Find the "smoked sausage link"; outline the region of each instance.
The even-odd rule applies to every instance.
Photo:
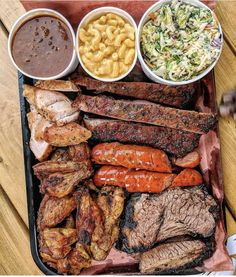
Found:
[[[97,187],[100,187],[108,185],[124,187],[130,192],[140,192],[157,193],[161,192],[170,186],[173,180],[176,176],[175,174],[165,173],[152,172],[143,170],[136,170],[128,169],[123,167],[109,166],[102,166],[95,174],[94,178],[94,182]]]
[[[146,146],[130,145],[126,145],[116,142],[111,143],[102,143],[95,146],[92,150],[92,159],[95,163],[102,164],[121,166],[131,169],[143,169],[147,170],[167,173],[171,173],[171,165],[167,155],[164,151],[150,147]]]

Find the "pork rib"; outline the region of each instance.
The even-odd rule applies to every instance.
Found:
[[[188,132],[180,130],[157,126],[145,125],[137,123],[127,122],[116,120],[99,119],[86,117],[84,120],[85,125],[92,133],[92,137],[95,141],[104,142],[117,141],[125,143],[129,143],[141,145],[148,145],[162,150],[177,157],[181,157],[192,151],[198,144],[200,136],[199,134],[193,133]]]
[[[78,75],[73,81],[77,86],[81,86],[86,87],[87,90],[95,90],[96,93],[107,92],[113,93],[118,95],[130,97],[138,99],[144,99],[152,102],[159,103],[175,107],[181,108],[185,108],[191,106],[197,89],[197,85],[193,84],[181,86],[168,86],[160,84],[155,83],[141,82],[111,82],[113,83],[99,81],[82,75]]]
[[[167,127],[201,134],[206,133],[212,128],[213,128],[216,122],[216,115],[209,113],[201,113],[194,111],[181,110],[162,106],[158,104],[154,104],[149,102],[143,101],[117,100],[103,95],[94,97],[85,95],[79,95],[73,103],[72,106],[77,108],[82,111],[127,121],[131,121]]]

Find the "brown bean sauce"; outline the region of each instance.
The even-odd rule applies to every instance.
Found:
[[[27,73],[39,77],[50,77],[61,73],[70,63],[73,53],[73,40],[71,32],[64,22],[57,18],[50,16],[40,16],[29,20],[19,27],[15,34],[12,44],[12,52],[13,58],[18,67]]]

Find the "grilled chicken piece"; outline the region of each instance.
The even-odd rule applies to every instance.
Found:
[[[68,154],[68,149],[66,148],[57,148],[53,153],[51,156],[50,160],[55,162],[68,161],[70,160],[69,153]]]
[[[141,254],[141,258],[139,266],[140,272],[144,274],[147,273],[157,273],[169,270],[173,271],[179,268],[187,268],[192,265],[196,266],[200,264],[206,258],[205,256],[207,248],[204,242],[197,240],[189,240],[187,241],[173,242],[162,244],[148,251]],[[194,265],[194,261],[196,261]]]
[[[64,273],[63,270],[64,268],[64,272],[66,267],[67,271],[67,272],[73,275],[78,275],[81,271],[82,269],[87,268],[91,265],[91,259],[89,255],[85,246],[77,242],[75,248],[70,252],[66,261],[59,261],[58,266],[58,270],[60,273]]]
[[[56,172],[65,173],[69,173],[81,170],[82,169],[83,171],[84,167],[91,168],[91,163],[88,159],[87,161],[80,162],[68,161],[45,161],[37,164],[33,166],[34,173],[38,178],[38,179],[42,180],[46,177],[47,177],[51,174]]]
[[[49,121],[45,120],[42,116],[35,111],[31,111],[31,112],[27,114],[28,121],[29,127],[31,131],[30,144],[30,148],[31,150],[34,154],[37,160],[42,161],[47,159],[50,154],[53,150],[53,146],[52,146],[44,140],[42,139],[43,135],[42,135],[46,127],[48,127],[52,125]]]
[[[83,142],[78,145],[68,147],[68,152],[70,159],[74,161],[79,162],[90,159],[90,149],[87,143],[85,142]]]
[[[85,128],[74,122],[72,122],[62,126],[52,126],[48,128],[45,129],[44,136],[44,140],[50,144],[54,146],[60,147],[74,145],[81,144],[79,143],[84,142],[87,140],[91,137],[91,132]]]
[[[96,220],[93,215],[93,211],[94,207],[96,204],[92,198],[89,193],[89,190],[85,187],[81,187],[75,194],[75,195],[77,202],[76,226],[76,227],[78,234],[78,239],[79,243],[89,246],[91,242],[91,238],[95,228],[95,220]]]
[[[56,259],[61,259],[65,257],[71,250],[71,245],[77,241],[77,234],[76,229],[62,228],[47,228],[40,232],[40,253],[48,254],[51,258]]]
[[[92,174],[92,170],[90,166],[89,169],[85,163],[83,168],[82,166],[79,170],[74,172],[68,173],[62,173],[58,172],[50,174],[49,176],[44,179],[43,180],[40,186],[40,192],[43,193],[47,193],[51,196],[57,197],[60,198],[65,196],[71,193],[80,182],[87,178]]]
[[[79,92],[80,90],[72,81],[58,80],[40,80],[35,83],[35,86],[41,89],[48,90],[66,92]]]
[[[90,159],[90,149],[87,143],[85,142],[83,142],[78,145],[71,146],[67,148],[66,147],[62,148],[57,148],[53,153],[50,160],[53,161],[70,161],[81,162]]]
[[[119,188],[109,187],[104,187],[101,191],[98,197],[97,202],[98,206],[103,213],[104,217],[104,225],[98,223],[103,221],[100,219],[97,221],[96,219],[96,227],[92,236],[92,239],[90,249],[94,259],[99,261],[105,259],[109,253],[113,245],[118,238],[119,232],[119,228],[118,226],[120,217],[124,207],[124,193],[123,189]],[[94,213],[95,219],[100,217]]]
[[[77,120],[79,116],[79,113],[76,108],[73,108],[71,104],[72,104],[71,100],[63,94],[58,92],[48,90],[44,90],[28,85],[24,85],[23,88],[24,89],[23,94],[26,98],[28,102],[36,108],[37,112],[44,116],[48,120],[54,122],[59,126],[66,124],[73,121]]]
[[[47,227],[53,227],[62,222],[65,218],[69,216],[72,211],[76,208],[76,202],[74,196],[66,196],[62,198],[58,198],[52,197],[46,194],[40,204],[38,215],[37,223],[39,231],[43,230]]]

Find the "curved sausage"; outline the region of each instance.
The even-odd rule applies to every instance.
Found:
[[[94,182],[96,186],[100,187],[108,185],[124,187],[130,192],[140,192],[157,193],[161,192],[170,186],[173,180],[176,176],[175,174],[152,172],[141,170],[130,170],[123,167],[109,166],[102,166],[95,174],[94,178]]]
[[[121,166],[132,169],[132,168],[141,169],[160,172],[171,173],[171,165],[167,155],[166,155],[164,151],[160,150],[150,147],[146,146],[130,145],[126,145],[116,142],[111,143],[102,143],[95,146],[92,151],[92,160],[99,164],[105,164],[110,165]]]

